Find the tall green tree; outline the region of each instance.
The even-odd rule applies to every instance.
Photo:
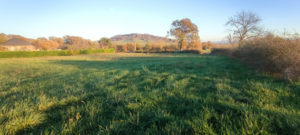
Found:
[[[184,19],[178,20],[173,21],[171,28],[169,32],[170,35],[175,37],[177,39],[180,51],[184,50],[188,48],[188,46],[190,46],[196,43],[198,43],[200,42],[200,38],[198,34],[198,28],[196,24],[192,23],[191,19],[185,18]]]
[[[112,43],[110,38],[101,38],[98,42],[101,48],[112,48]]]

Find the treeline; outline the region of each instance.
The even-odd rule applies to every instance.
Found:
[[[19,38],[24,40],[30,43],[35,46],[38,50],[74,50],[93,49],[101,49],[112,48],[111,43],[109,40],[107,43],[108,38],[103,38],[98,41],[94,41],[77,36],[69,36],[69,35],[62,37],[51,37],[47,38],[43,37],[35,39],[32,39],[28,38],[18,35],[6,35],[2,33],[1,35],[0,33],[0,44],[5,42],[13,38]]]
[[[137,43],[117,44],[112,43],[111,38],[102,38],[98,41],[94,41],[87,39],[81,38],[83,37],[73,36],[55,37],[43,38],[45,37],[34,39],[27,38],[19,35],[10,35],[0,34],[0,44],[12,38],[19,38],[24,40],[30,43],[35,46],[39,50],[74,50],[103,49],[112,48],[119,52],[130,52],[145,53],[168,52],[193,52],[202,53],[202,52],[210,49],[212,45],[211,41],[206,42],[202,42],[198,41],[193,43],[183,43],[179,44],[176,42],[173,44],[166,44],[162,42],[148,43],[146,45],[142,45]]]
[[[181,49],[179,45],[177,44],[170,44],[168,45],[157,43],[152,44],[148,43],[147,44],[143,46],[139,44],[135,43],[129,43],[121,45],[112,45],[114,49],[118,52],[130,52],[145,53],[170,52],[191,52],[202,53],[203,51],[210,50],[213,44],[209,41],[207,42],[203,42],[199,44],[196,46],[188,46],[184,49]]]

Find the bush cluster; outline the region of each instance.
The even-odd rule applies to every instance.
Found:
[[[239,47],[234,50],[233,55],[248,63],[253,66],[265,71],[272,73],[278,74],[285,78],[289,80],[299,80],[300,74],[300,38],[284,38],[276,36],[270,34],[266,36],[245,41],[241,43]]]

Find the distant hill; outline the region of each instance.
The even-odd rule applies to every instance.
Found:
[[[218,41],[212,41],[213,44],[229,44],[229,41],[225,40],[222,40]]]
[[[117,35],[110,38],[114,44],[118,44],[120,45],[130,43],[136,43],[142,45],[144,45],[148,43],[153,44],[159,43],[162,44],[167,45],[172,44],[176,44],[176,41],[173,39],[168,38],[164,37],[156,36],[148,34],[143,34],[133,33],[131,34]]]

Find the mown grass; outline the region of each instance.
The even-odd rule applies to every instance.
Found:
[[[97,54],[93,55],[32,58],[0,59],[0,134],[131,134],[267,134],[300,134],[300,100],[299,96],[300,88],[300,83],[291,83],[261,75],[253,70],[232,59],[219,56],[203,56],[188,54]]]
[[[64,50],[46,51],[3,51],[1,52],[0,50],[0,58],[10,58],[27,57],[33,57],[50,56],[67,56],[74,55],[85,54],[102,53],[110,53],[114,52],[114,49],[93,49],[89,50],[88,49],[84,50]]]

